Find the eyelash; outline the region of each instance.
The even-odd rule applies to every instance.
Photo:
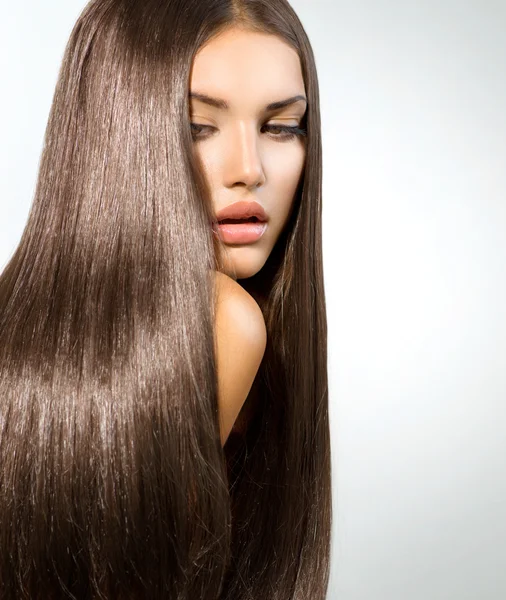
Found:
[[[269,125],[265,125],[264,128],[279,130],[284,133],[281,135],[270,135],[277,141],[288,141],[298,137],[307,136],[307,129],[296,126]],[[203,129],[215,129],[214,127],[207,125],[201,125],[191,122],[192,136],[195,140],[202,140],[209,136],[198,136],[194,128]]]

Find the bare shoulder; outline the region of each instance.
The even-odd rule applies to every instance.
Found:
[[[239,334],[250,342],[256,341],[260,347],[265,345],[267,333],[264,318],[261,309],[253,297],[234,280],[224,273],[216,272],[216,280],[217,298],[216,315],[217,325],[221,330],[230,335]]]
[[[215,332],[218,385],[218,398],[222,444],[224,444],[250,391],[265,351],[267,339],[266,327],[262,312],[256,301],[236,281],[224,274],[217,271],[215,280],[217,295],[215,322]]]

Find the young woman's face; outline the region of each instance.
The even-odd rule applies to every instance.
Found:
[[[232,28],[211,41],[196,54],[192,69],[190,94],[190,113],[195,147],[202,161],[212,192],[214,214],[239,201],[256,202],[266,211],[267,225],[261,237],[253,241],[231,240],[230,233],[234,226],[229,227],[229,237],[220,227],[217,234],[224,242],[224,272],[237,280],[254,276],[264,265],[290,216],[296,190],[301,177],[305,160],[305,136],[282,128],[301,127],[307,104],[299,57],[291,47],[276,37]],[[213,105],[196,95],[204,95],[227,104],[228,108]],[[303,97],[282,107],[267,109],[269,104],[295,98]]]

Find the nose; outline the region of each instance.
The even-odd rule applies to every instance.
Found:
[[[257,134],[254,126],[250,126],[241,121],[235,127],[229,144],[225,177],[227,186],[242,185],[249,187],[257,187],[265,182],[265,176],[262,161],[257,142]]]

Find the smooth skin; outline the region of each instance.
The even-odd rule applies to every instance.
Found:
[[[254,243],[238,245],[223,244],[224,272],[234,279],[243,279],[253,276],[263,267],[291,215],[295,193],[303,172],[306,153],[306,138],[283,130],[279,127],[300,127],[307,108],[305,88],[299,57],[293,48],[276,36],[252,32],[234,27],[214,38],[197,53],[192,67],[190,93],[190,117],[195,148],[203,164],[212,194],[214,213],[238,201],[256,201],[263,207],[269,219],[267,229],[262,237]],[[191,94],[201,94],[226,102],[229,109],[211,105]],[[267,110],[268,104],[302,96],[302,98],[282,108]]]
[[[220,272],[215,272],[215,281],[217,296],[215,323],[215,351],[218,380],[218,407],[220,426],[220,435],[222,446],[224,446],[251,388],[266,349],[267,337],[266,327],[262,311],[256,302],[235,280]]]
[[[307,105],[304,82],[299,58],[293,48],[277,37],[234,27],[222,33],[199,50],[192,67],[190,94],[190,117],[195,148],[201,159],[212,193],[214,213],[239,200],[258,202],[268,215],[268,226],[263,236],[254,243],[238,245],[226,244],[222,246],[224,270],[215,274],[217,301],[215,320],[215,343],[218,385],[218,400],[221,444],[225,444],[251,388],[265,352],[267,337],[265,321],[259,305],[236,280],[253,276],[262,269],[291,215],[296,190],[303,172],[306,153],[306,137],[283,127],[302,128]],[[270,104],[289,99],[294,100],[285,106],[267,109]]]

